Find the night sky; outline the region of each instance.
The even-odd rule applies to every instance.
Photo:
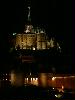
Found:
[[[57,40],[61,43],[62,43],[62,47],[64,48],[64,52],[66,52],[64,54],[68,55],[72,55],[72,41],[71,24],[71,2],[68,1],[70,0],[31,0],[31,12],[32,24],[39,25],[43,26],[46,30],[47,34],[50,36],[55,36]],[[3,49],[7,49],[8,45],[8,34],[10,34],[14,32],[22,32],[24,28],[24,25],[27,19],[27,13],[28,15],[27,7],[28,3],[27,1],[29,0],[19,0],[21,1],[17,0],[18,1],[14,0],[10,0],[9,2],[5,1],[4,3],[4,1],[0,4],[2,5],[0,17],[2,30],[0,39],[1,43],[1,49],[3,52]]]

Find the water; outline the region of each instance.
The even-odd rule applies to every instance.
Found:
[[[73,89],[74,91],[75,87],[75,84],[74,86],[75,82],[75,76],[73,75],[60,74],[46,73],[39,73],[33,74],[32,72],[28,73],[26,73],[19,71],[12,70],[11,72],[5,73],[1,73],[0,76],[0,87],[4,87],[6,85],[7,86],[8,85],[21,86],[30,85],[41,86],[45,87],[43,86],[48,87],[48,86],[51,87],[56,88],[56,87],[61,89],[59,90],[61,90],[63,86],[63,90],[65,88],[69,89]]]

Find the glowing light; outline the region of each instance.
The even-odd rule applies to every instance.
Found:
[[[39,78],[33,78],[32,84],[38,86],[38,80],[35,80]]]
[[[15,33],[13,33],[13,36],[17,34]]]
[[[57,77],[52,77],[52,81],[54,81],[56,78]]]
[[[34,82],[35,78],[33,78],[33,80]]]
[[[60,76],[54,78],[60,78],[58,79],[65,78],[75,78],[75,76],[65,76],[59,77]]]
[[[4,80],[4,79],[3,78],[3,80]]]
[[[7,79],[6,78],[6,80],[7,80]]]
[[[35,47],[33,47],[33,50],[35,50]]]
[[[30,32],[28,29],[25,31],[26,33]]]
[[[7,75],[7,74],[6,73],[6,75]]]
[[[45,73],[41,73],[41,78],[40,76],[41,80],[42,86],[46,86],[47,84],[46,85],[47,80],[46,82],[47,78]]]
[[[32,77],[31,80],[32,82]]]
[[[58,97],[56,94],[55,97]]]
[[[60,50],[60,45],[59,48]]]
[[[16,76],[15,78],[15,74],[12,70],[11,75],[11,79],[10,77],[11,81],[11,84],[14,84],[15,80]]]
[[[64,89],[64,86],[62,86],[62,89]]]
[[[27,26],[28,29],[30,26]]]
[[[38,78],[35,79],[38,80]]]
[[[53,89],[54,89],[54,88],[53,87]]]
[[[27,80],[28,82],[28,77]]]
[[[40,33],[44,33],[43,29],[42,31],[41,29]]]
[[[55,97],[60,98],[63,96],[60,94],[57,95],[55,95]]]

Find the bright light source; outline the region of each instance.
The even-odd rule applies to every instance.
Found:
[[[13,33],[13,35],[16,35],[16,33]]]
[[[58,97],[56,94],[55,97]]]
[[[7,75],[7,74],[6,73],[6,75]]]
[[[33,47],[33,50],[35,50],[35,47]]]
[[[54,89],[54,88],[53,87],[53,89]]]
[[[44,33],[43,29],[42,31],[41,29],[40,33]]]
[[[28,77],[27,80],[28,82]]]
[[[32,82],[32,77],[31,80]]]
[[[7,80],[7,79],[6,78],[6,80]]]
[[[60,94],[57,95],[55,95],[55,97],[60,98],[63,96]]]
[[[56,77],[52,77],[52,81],[54,81]]]
[[[38,80],[38,78],[35,79]]]
[[[35,78],[33,78],[33,80],[34,82]]]
[[[60,45],[59,48],[60,50]]]
[[[62,89],[64,89],[64,86],[62,86]]]

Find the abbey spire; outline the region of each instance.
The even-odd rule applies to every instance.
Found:
[[[31,13],[30,12],[31,8],[32,7],[28,6],[28,22],[31,22],[31,14],[30,16]]]

